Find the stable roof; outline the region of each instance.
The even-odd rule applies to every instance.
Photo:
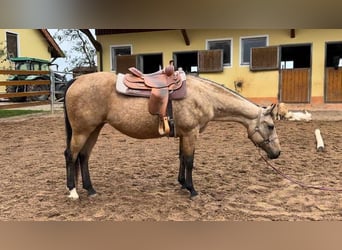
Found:
[[[65,55],[61,48],[58,45],[54,39],[48,31],[47,29],[39,29],[39,30],[48,43],[49,45],[48,49],[51,55],[51,57],[56,58],[61,57],[65,57]]]

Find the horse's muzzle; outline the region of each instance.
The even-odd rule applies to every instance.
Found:
[[[267,155],[269,159],[275,159],[279,157],[281,153],[281,151],[277,151],[277,152],[268,153]]]

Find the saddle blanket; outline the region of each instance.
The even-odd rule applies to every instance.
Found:
[[[124,84],[124,80],[125,74],[119,73],[118,72],[116,86],[116,91],[119,93],[126,95],[133,96],[150,97],[150,91],[145,91],[130,89]]]

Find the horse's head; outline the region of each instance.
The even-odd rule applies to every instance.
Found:
[[[275,104],[273,104],[266,108],[260,108],[259,112],[258,117],[253,120],[250,124],[248,128],[248,138],[258,147],[262,148],[267,154],[270,159],[274,159],[278,157],[281,151],[280,146],[275,127],[274,122],[272,118],[272,112],[275,107]]]

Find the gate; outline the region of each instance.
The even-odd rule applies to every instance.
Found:
[[[342,102],[342,68],[338,68],[336,69],[332,67],[327,67],[329,68],[326,68],[325,91],[325,102],[329,103],[333,103]]]
[[[280,70],[280,101],[288,103],[309,103],[310,99],[310,72],[311,72],[310,68],[296,68],[292,69],[284,69]]]

